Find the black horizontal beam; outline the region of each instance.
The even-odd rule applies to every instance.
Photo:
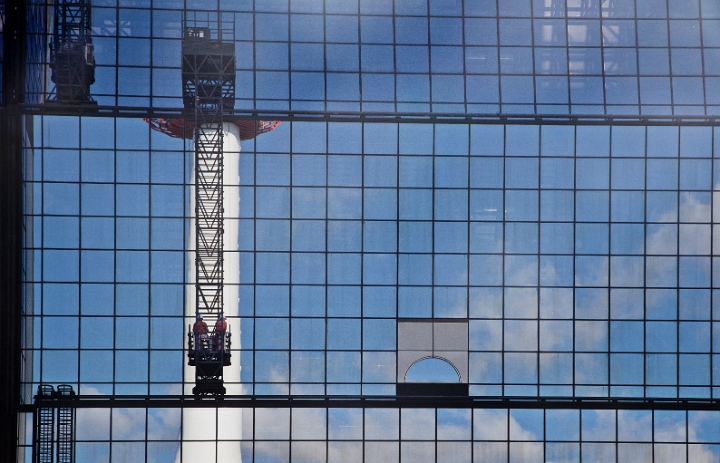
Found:
[[[256,408],[436,408],[469,409],[514,409],[635,410],[689,410],[720,411],[720,399],[680,399],[618,398],[506,397],[433,397],[367,396],[363,397],[327,396],[208,396],[201,397],[191,396],[126,396],[77,395],[63,400],[63,406],[78,408]],[[21,412],[34,412],[37,406],[50,407],[57,407],[57,400],[41,401],[21,406]]]
[[[720,126],[720,115],[695,116],[647,115],[568,115],[546,114],[502,114],[442,113],[430,112],[422,113],[354,112],[254,110],[246,110],[238,109],[230,115],[224,115],[224,120],[269,120],[292,121],[341,122],[370,122],[469,124],[553,125],[596,125],[653,126],[673,126],[677,125],[700,126]],[[45,104],[25,104],[18,106],[19,113],[32,115],[85,116],[131,118],[194,118],[192,111],[177,107],[85,106],[81,105]]]

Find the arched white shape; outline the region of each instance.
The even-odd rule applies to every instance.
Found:
[[[448,319],[443,320],[435,319],[425,320],[398,320],[397,354],[396,375],[397,383],[405,383],[405,373],[417,362],[426,358],[440,358],[451,364],[458,373],[461,383],[468,383],[468,321],[464,320]]]
[[[404,378],[406,383],[460,383],[460,373],[452,363],[445,359],[438,357],[425,357],[412,364],[405,374]]]

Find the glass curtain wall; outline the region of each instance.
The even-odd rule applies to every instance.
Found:
[[[232,396],[394,397],[411,364],[433,356],[451,365],[450,379],[467,385],[472,399],[597,399],[598,407],[467,406],[418,408],[248,407],[239,414],[226,408],[79,408],[77,414],[77,461],[182,461],[186,443],[220,462],[239,442],[243,461],[272,462],[537,462],[719,462],[720,329],[719,206],[715,185],[720,181],[720,7],[714,0],[591,1],[569,0],[359,0],[289,0],[214,2],[163,0],[92,2],[92,30],[96,67],[92,94],[99,107],[93,114],[39,104],[53,83],[28,85],[26,160],[26,326],[33,330],[22,347],[31,366],[23,385],[70,384],[83,396],[174,396],[183,392],[187,322],[184,313],[195,252],[190,241],[193,143],[154,131],[141,118],[155,112],[179,115],[182,107],[181,65],[182,9],[223,13],[234,19],[237,72],[236,111],[241,116],[283,121],[274,131],[241,143],[239,182],[225,185],[239,197],[238,231],[239,275],[225,275],[225,284],[239,288],[239,316],[228,320],[233,336],[233,368],[240,370],[240,382],[225,383]],[[402,326],[464,325],[468,341],[407,357]],[[225,424],[227,415],[239,417],[232,426],[216,425],[193,437],[181,432],[185,413]],[[611,399],[701,403],[698,407],[613,408]],[[422,381],[438,381],[438,369],[415,370]],[[47,43],[44,25],[31,30],[32,43]],[[22,415],[31,430],[32,414]]]

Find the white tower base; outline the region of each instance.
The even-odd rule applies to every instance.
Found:
[[[240,376],[240,358],[239,351],[241,335],[239,315],[239,246],[238,242],[239,194],[239,165],[240,139],[238,126],[231,123],[223,123],[224,197],[224,265],[225,285],[223,290],[224,304],[223,311],[228,320],[229,331],[232,335],[232,364],[223,371],[224,385],[229,395],[241,395]],[[181,444],[175,459],[175,463],[237,463],[241,462],[242,416],[242,409],[230,408],[186,408],[182,412]],[[185,327],[195,322],[195,273],[194,256],[192,252],[188,258],[188,284],[186,288]],[[191,395],[195,382],[195,367],[187,366],[187,357],[185,361],[183,390],[185,395]],[[194,246],[195,240],[195,230],[194,221],[190,221],[188,242]],[[194,188],[190,187],[191,204],[194,204]],[[183,346],[187,344],[187,333],[183,333]]]

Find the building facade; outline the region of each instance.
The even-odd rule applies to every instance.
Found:
[[[19,14],[4,0],[2,135],[9,140],[3,155],[3,241],[3,314],[13,310],[3,351],[16,355],[7,408],[16,412],[18,461],[32,461],[34,394],[40,384],[70,384],[77,391],[75,461],[195,461],[200,454],[213,461],[282,462],[720,462],[720,311],[718,206],[715,186],[720,178],[720,4],[713,0],[275,0],[265,1],[125,0],[92,2],[90,28],[95,62],[92,105],[48,104],[53,85],[47,65],[55,4],[28,3]],[[186,119],[180,75],[183,23],[189,13],[197,21],[233,23],[237,70],[234,117],[247,121],[282,121],[273,131],[242,142],[241,152],[227,153],[226,198],[236,198],[224,226],[238,232],[224,259],[238,261],[240,270],[223,275],[228,294],[237,294],[238,312],[229,317],[233,355],[224,400],[186,396],[195,379],[187,370],[188,307],[194,285],[193,141],[156,132],[143,118]],[[27,56],[12,47],[20,17]]]

